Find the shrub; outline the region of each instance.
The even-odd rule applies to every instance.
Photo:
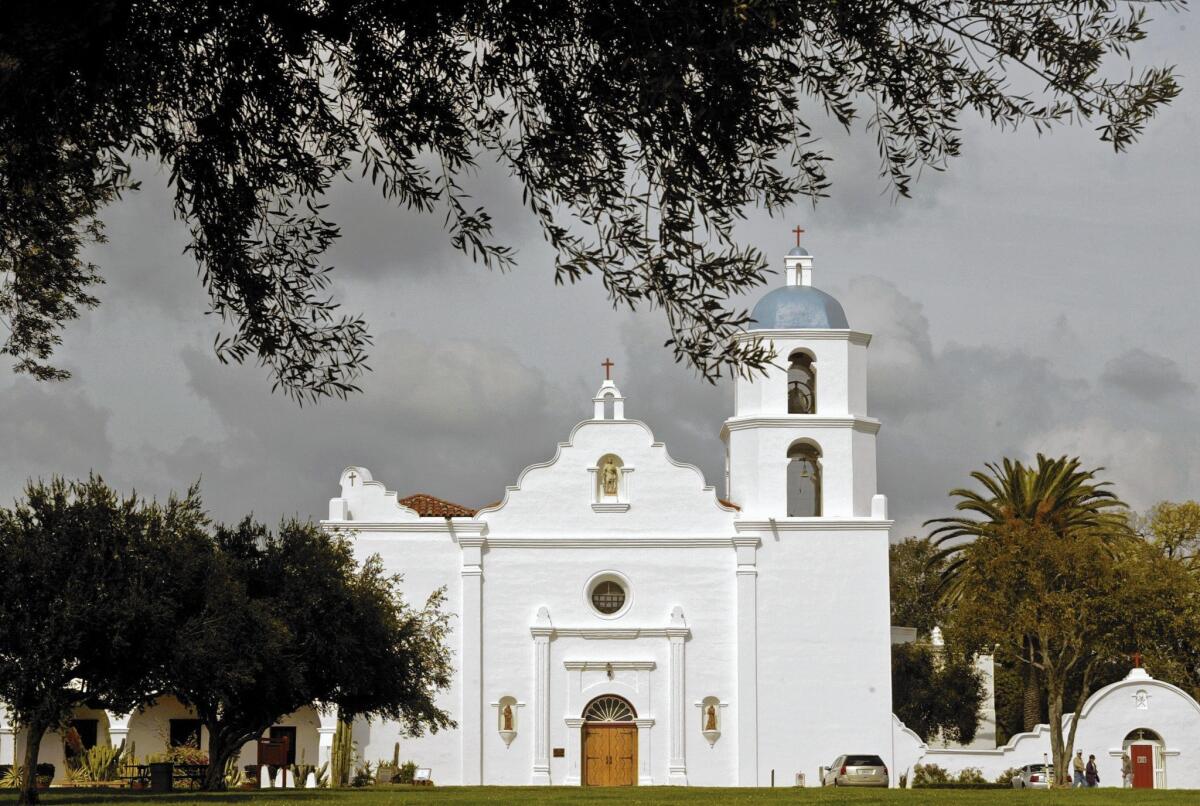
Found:
[[[400,768],[396,779],[398,783],[407,784],[412,784],[417,765],[414,761],[406,761]]]
[[[956,781],[963,784],[983,784],[987,782],[980,769],[969,767],[960,771]]]
[[[1006,785],[1011,785],[1014,778],[1021,774],[1021,768],[1014,768],[1016,767],[1007,769],[996,778],[995,783]]]
[[[83,781],[112,781],[117,779],[125,745],[122,741],[120,746],[114,748],[110,745],[98,744],[79,754],[74,760],[76,779]]]
[[[942,784],[947,783],[950,779],[949,773],[943,768],[935,764],[916,764],[913,769],[913,786],[916,787],[926,786],[932,784]]]
[[[356,768],[351,778],[350,783],[352,787],[363,787],[371,785],[374,781],[374,775],[371,762],[365,762]]]

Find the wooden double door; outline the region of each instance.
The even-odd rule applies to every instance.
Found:
[[[586,723],[583,728],[583,751],[584,767],[583,784],[589,786],[634,786],[637,782],[637,729],[635,725],[618,723]]]

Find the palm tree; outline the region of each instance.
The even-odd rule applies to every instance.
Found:
[[[1100,535],[1105,546],[1116,554],[1133,535],[1125,512],[1126,506],[1108,487],[1110,482],[1096,481],[1096,474],[1104,469],[1081,470],[1079,457],[1050,459],[1039,453],[1034,467],[1004,457],[1001,464],[987,463],[987,472],[973,471],[970,476],[983,486],[983,492],[959,487],[948,494],[959,499],[954,509],[974,515],[940,518],[927,521],[925,525],[938,524],[930,533],[930,540],[940,549],[930,558],[931,565],[944,562],[939,589],[944,603],[953,605],[984,580],[974,579],[967,561],[974,540],[980,537],[1001,535],[1014,524],[1023,523],[1047,528],[1062,538],[1085,531]],[[1025,665],[1024,698],[1024,730],[1029,731],[1040,721],[1041,688],[1033,661],[1036,646],[1032,637],[1027,637],[1023,649]]]

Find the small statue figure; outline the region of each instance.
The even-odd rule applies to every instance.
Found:
[[[502,710],[502,729],[506,731],[513,731],[513,711],[510,704],[505,704]]]
[[[603,495],[608,496],[618,496],[619,470],[615,460],[610,456],[605,462],[601,472],[601,480]]]
[[[713,731],[717,730],[716,712],[715,705],[709,704],[706,710],[706,718],[704,730],[709,731]]]

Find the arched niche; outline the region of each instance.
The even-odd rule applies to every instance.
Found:
[[[822,481],[821,452],[819,446],[807,440],[797,440],[790,445],[787,454],[787,517],[820,517],[822,513]]]
[[[610,503],[623,502],[627,500],[627,495],[625,479],[625,465],[620,456],[614,453],[607,453],[599,458],[595,467],[594,494],[594,502],[599,503]]]
[[[500,697],[492,706],[496,708],[496,728],[500,737],[506,746],[510,746],[519,729],[519,711],[522,705],[516,698],[510,695]]]
[[[814,356],[809,351],[801,349],[790,353],[787,374],[787,402],[789,414],[815,414],[817,410],[816,364]]]

